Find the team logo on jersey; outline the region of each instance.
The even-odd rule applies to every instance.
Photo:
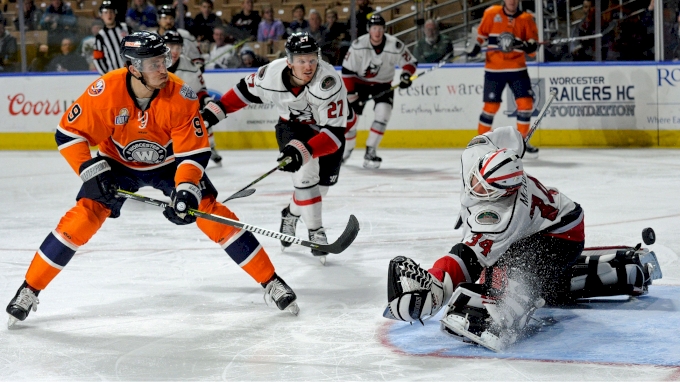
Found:
[[[311,107],[309,104],[302,110],[300,110],[289,108],[290,113],[289,120],[294,122],[298,122],[304,124],[315,124],[317,123],[314,118]]]
[[[127,123],[129,119],[129,112],[127,108],[122,108],[119,112],[114,121],[115,125],[122,125],[127,124]]]
[[[102,94],[105,88],[105,82],[103,79],[99,79],[93,85],[92,84],[88,90],[88,94],[93,97]]]
[[[493,22],[495,23],[499,23],[502,22],[502,16],[501,18],[500,14],[497,14],[494,18]]]
[[[506,52],[512,52],[514,49],[515,37],[512,33],[506,32],[502,32],[498,37],[498,46],[501,51]]]
[[[331,90],[336,84],[336,79],[332,76],[330,75],[326,77],[321,81],[321,89],[325,91]]]
[[[167,156],[167,150],[157,143],[144,140],[139,140],[131,142],[123,150],[124,159],[128,161],[150,164],[158,164],[163,162]]]
[[[148,121],[148,113],[147,111],[141,112],[143,111],[138,111],[137,118],[138,123],[139,121],[139,129],[145,129],[147,125]]]
[[[266,72],[268,65],[266,65],[262,67],[258,70],[257,77],[261,80],[263,80],[265,76],[265,72]]]
[[[375,63],[371,62],[368,67],[365,71],[364,77],[367,78],[373,78],[377,76],[381,65],[373,64]]]
[[[475,218],[475,220],[478,224],[483,225],[491,225],[496,224],[500,222],[500,217],[496,212],[488,210],[487,210],[480,212]]]
[[[182,97],[189,100],[197,100],[198,98],[197,94],[194,91],[191,87],[186,84],[183,84],[183,85],[179,92]]]
[[[473,139],[468,143],[467,148],[482,144],[486,144],[489,143],[487,139],[484,137],[477,137]]]

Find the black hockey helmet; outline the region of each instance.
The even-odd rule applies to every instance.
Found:
[[[165,44],[177,44],[182,45],[184,40],[180,33],[178,31],[172,30],[167,30],[163,36],[163,41],[164,39]]]
[[[113,10],[115,14],[117,11],[111,0],[104,0],[100,6],[99,7],[99,11],[101,12],[105,9]]]
[[[165,56],[165,63],[167,68],[172,64],[172,60],[169,54],[169,48],[165,45],[164,40],[161,36],[154,32],[144,31],[139,31],[124,37],[121,42],[120,48],[121,56],[126,62],[129,61],[138,71],[143,71],[142,62],[145,59],[161,56]]]
[[[166,4],[164,5],[158,6],[157,11],[158,16],[160,17],[165,15],[166,16],[171,16],[174,18],[176,14],[176,8],[171,5]]]
[[[294,33],[288,37],[285,46],[285,50],[289,61],[292,62],[294,55],[307,54],[315,54],[320,55],[320,49],[314,38],[310,36],[307,32],[297,32],[299,33]]]
[[[367,30],[370,30],[370,27],[376,25],[385,27],[386,26],[386,22],[384,18],[379,14],[372,14],[368,20],[367,23]]]

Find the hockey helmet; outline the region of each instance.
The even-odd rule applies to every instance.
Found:
[[[161,56],[164,56],[164,63],[166,68],[172,66],[172,60],[169,54],[169,49],[165,44],[163,38],[155,32],[143,31],[135,32],[123,38],[120,45],[121,57],[126,61],[131,62],[134,67],[141,72],[148,71],[155,71],[159,69],[158,67],[150,67],[148,68],[143,65],[143,60]]]
[[[492,201],[511,194],[518,190],[522,185],[524,177],[523,165],[519,156],[512,150],[503,148],[488,153],[478,160],[477,164],[473,165],[467,177],[464,179],[466,191],[472,198],[484,200]]]
[[[163,41],[164,39],[165,44],[177,44],[182,45],[184,40],[182,36],[178,31],[174,30],[167,30],[163,36]]]
[[[317,54],[320,58],[320,49],[314,38],[310,36],[307,32],[300,32],[294,33],[288,37],[285,46],[286,55],[289,62],[293,61],[293,55],[312,54]]]
[[[367,23],[367,30],[370,30],[371,26],[378,25],[376,26],[381,26],[385,27],[386,26],[386,22],[384,18],[379,14],[372,14],[368,20]]]
[[[157,8],[157,13],[159,17],[166,16],[170,16],[174,18],[176,14],[176,9],[172,5],[164,4],[166,5],[162,5]]]
[[[117,13],[117,11],[111,0],[104,0],[100,6],[99,7],[99,11],[101,12],[105,9],[111,10],[115,12],[113,13]]]

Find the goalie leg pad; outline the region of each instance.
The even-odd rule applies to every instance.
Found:
[[[387,318],[409,322],[426,320],[437,314],[450,298],[453,291],[453,285],[449,274],[444,274],[444,280],[440,281],[409,258],[398,256],[390,261],[388,272],[388,303],[383,315]]]

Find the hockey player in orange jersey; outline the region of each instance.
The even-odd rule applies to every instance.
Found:
[[[141,187],[150,186],[160,190],[171,199],[171,205],[162,212],[172,223],[182,225],[194,223],[212,240],[220,245],[237,264],[266,289],[265,296],[282,310],[287,309],[296,315],[298,311],[294,293],[277,274],[267,254],[252,233],[185,214],[188,207],[233,219],[238,219],[228,208],[216,201],[217,192],[204,171],[210,157],[208,138],[199,110],[199,102],[195,92],[167,69],[171,64],[168,48],[159,34],[143,31],[125,37],[121,43],[121,54],[126,62],[126,67],[108,73],[96,80],[62,117],[56,132],[56,139],[60,152],[84,182],[76,198],[77,204],[62,217],[55,230],[49,233],[34,256],[21,286],[7,307],[10,327],[37,309],[38,296],[69,262],[77,250],[91,239],[107,218],[117,218],[125,199],[116,197],[117,188],[135,192]],[[99,151],[93,159],[89,147],[96,145]]]
[[[502,91],[508,83],[513,93],[517,106],[517,128],[524,138],[527,135],[533,110],[533,93],[526,65],[525,54],[533,54],[538,48],[537,40],[538,36],[537,27],[532,15],[518,9],[518,0],[504,0],[503,5],[494,5],[485,10],[481,23],[478,28],[478,34],[474,43],[468,45],[468,55],[472,57],[477,56],[481,50],[481,44],[488,40],[488,49],[486,53],[484,91],[484,106],[478,123],[478,134],[482,134],[491,130],[494,117],[500,108]],[[538,149],[527,144],[526,157],[538,157]]]

